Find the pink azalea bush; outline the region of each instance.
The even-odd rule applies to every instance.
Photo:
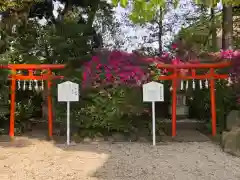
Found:
[[[165,52],[162,57],[152,58],[147,58],[135,53],[129,53],[118,51],[101,51],[92,57],[91,61],[85,64],[83,68],[82,81],[82,103],[85,105],[81,108],[80,113],[82,115],[81,122],[85,127],[102,129],[106,129],[109,131],[132,131],[133,124],[131,124],[134,118],[143,115],[150,115],[149,113],[148,104],[142,102],[142,90],[141,85],[146,82],[150,81],[152,77],[150,64],[153,67],[160,63],[171,63],[171,56]],[[157,73],[154,69],[152,73]],[[160,72],[164,74],[168,72]],[[140,121],[138,117],[136,121]]]
[[[185,62],[178,58],[173,56],[166,52],[163,53],[161,57],[153,58],[148,58],[140,56],[134,53],[129,53],[118,51],[103,51],[92,57],[91,61],[85,64],[83,72],[83,81],[82,83],[84,87],[88,86],[92,86],[96,87],[100,85],[106,85],[113,84],[118,85],[139,86],[151,80],[152,76],[153,75],[157,76],[170,73],[170,71],[166,69],[157,69],[156,66],[158,64],[171,64],[175,65],[187,63],[193,63],[191,62]],[[220,51],[220,59],[227,59],[232,61],[233,65],[230,69],[230,74],[235,77],[240,77],[240,60],[239,62],[240,55],[240,51],[226,50],[228,51]],[[182,69],[179,71],[184,74],[188,73],[188,70]],[[174,43],[173,48],[176,49],[176,45]]]
[[[141,92],[141,84],[146,82],[150,79],[149,66],[151,64],[159,61],[158,59],[144,58],[134,53],[127,53],[119,51],[101,51],[92,57],[91,61],[85,64],[83,68],[82,81],[83,90],[82,94],[82,98],[86,100],[85,104],[81,109],[81,114],[85,119],[82,118],[82,122],[85,127],[102,129],[106,129],[109,131],[132,131],[133,124],[131,124],[134,118],[144,114],[148,114],[147,104],[142,103]]]
[[[145,83],[151,80],[153,76],[157,77],[157,76],[170,73],[170,71],[166,69],[157,69],[156,66],[158,64],[173,64],[175,65],[180,64],[184,64],[184,62],[166,52],[163,53],[161,57],[149,58],[138,55],[134,53],[129,53],[118,51],[103,51],[92,57],[91,61],[85,64],[83,72],[83,79],[82,83],[83,87],[90,86],[97,87],[101,85],[107,85],[112,84],[117,85],[140,86]],[[183,73],[187,73],[187,70],[183,69],[179,71]]]
[[[232,64],[229,70],[229,73],[231,77],[235,80],[236,80],[236,83],[239,82],[240,78],[240,50],[226,50],[224,51],[220,51],[220,58],[225,59],[231,61]]]
[[[161,63],[161,60],[158,58],[144,58],[138,55],[133,53],[129,53],[118,51],[114,51],[110,52],[106,52],[100,53],[92,57],[92,60],[86,64],[85,64],[83,72],[83,82],[82,82],[84,86],[97,86],[101,84],[107,85],[108,84],[117,84],[115,85],[124,84],[130,86],[139,86],[144,83],[148,81],[150,76],[149,69],[149,65],[155,63]]]

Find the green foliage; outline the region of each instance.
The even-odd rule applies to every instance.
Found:
[[[49,64],[66,64],[69,66],[64,71],[56,72],[66,76],[69,80],[78,82],[81,85],[81,73],[78,69],[85,61],[89,60],[93,50],[93,40],[94,30],[96,33],[98,27],[92,24],[79,23],[79,16],[81,16],[80,9],[74,8],[66,14],[63,21],[53,24],[40,25],[34,20],[28,20],[24,23],[19,23],[16,21],[11,22],[10,28],[1,28],[0,33],[1,33],[0,48],[0,64],[17,63],[42,64],[42,63]],[[32,93],[28,91],[17,91],[16,108],[16,128],[20,127],[20,130],[25,127],[24,123],[32,117],[41,118],[41,114],[40,113],[43,99],[41,93],[39,94],[35,92]],[[9,93],[9,83],[7,80],[8,71],[4,72],[1,68],[0,74],[1,76],[0,97],[6,99],[6,101],[1,100],[1,121],[0,127],[8,128],[9,114],[9,96],[5,95]],[[111,23],[113,20],[111,11],[113,7],[109,6],[105,7],[103,2],[100,2],[96,21],[102,20],[107,22],[103,26],[103,30],[106,26],[106,24],[114,30],[115,28]],[[65,107],[60,106],[60,111],[64,112],[58,118],[63,122],[65,121]],[[19,7],[14,5],[4,4],[6,8]],[[8,26],[10,22],[2,21],[3,27]],[[56,89],[53,89],[53,96],[56,96]],[[80,119],[76,109],[76,119]],[[87,10],[83,13],[93,13]],[[16,3],[21,3],[20,1],[16,1]]]
[[[216,50],[217,47],[213,47],[212,42],[212,36],[211,38],[212,32],[212,26],[211,17],[208,15],[203,14],[203,15],[200,16],[198,21],[193,22],[191,25],[185,28],[182,28],[178,34],[177,33],[176,39],[180,39],[179,38],[184,40],[186,46],[185,46],[182,48],[187,49],[187,45],[190,49],[199,51],[197,52],[206,51],[213,51],[214,48]],[[220,29],[222,20],[221,19],[221,15],[219,14],[217,15],[216,15],[214,20],[215,24],[215,28]]]
[[[165,6],[167,2],[167,0],[147,0],[149,1],[143,0],[133,0],[132,3],[133,8],[130,17],[133,21],[134,22],[151,22],[149,21],[153,20],[154,16],[159,9],[160,8],[166,8]],[[206,7],[214,7],[221,1],[219,0],[213,0],[209,1],[201,0],[194,0],[196,4],[208,6]],[[113,5],[117,6],[119,2],[123,8],[126,8],[129,2],[131,2],[132,1],[122,0],[112,0]],[[240,5],[240,1],[234,0],[222,0],[221,2],[224,4],[228,4],[233,5],[235,6]],[[177,7],[180,0],[173,0],[172,2],[174,5],[174,7]]]
[[[1,11],[5,11],[9,9],[11,9],[18,10],[33,2],[39,1],[41,0],[14,0],[10,1],[4,0],[0,0],[0,9]]]
[[[86,128],[97,128],[106,129],[109,131],[117,131],[126,132],[130,131],[132,127],[131,122],[131,117],[139,115],[143,112],[143,104],[141,100],[141,89],[139,88],[135,89],[126,87],[119,87],[111,87],[104,89],[98,90],[100,89],[95,89],[88,93],[82,98],[86,99],[84,107],[81,108],[81,113],[87,118],[82,120],[83,126]]]
[[[1,78],[0,93],[0,118],[2,122],[0,124],[0,128],[3,129],[5,128],[6,124],[8,124],[9,107],[9,95],[8,97],[9,91],[9,86],[7,84],[7,76],[5,80],[2,76]],[[3,75],[3,72],[1,72],[1,75]]]
[[[216,108],[217,120],[218,132],[222,132],[224,130],[226,121],[226,117],[230,111],[237,108],[236,96],[235,91],[231,88],[233,87],[228,87],[226,81],[217,81],[216,84]],[[202,89],[202,90],[197,88],[197,89],[192,92],[192,95],[193,99],[189,101],[191,116],[195,118],[200,119],[207,120],[208,122],[208,127],[210,132],[211,128],[211,105],[210,94],[208,89]]]
[[[210,51],[210,52],[220,50],[220,47],[213,47],[212,40],[212,33],[213,27],[212,20],[210,16],[206,14],[202,14],[198,19],[198,20],[191,23],[188,27],[184,28],[183,27],[177,35],[176,35],[175,39],[183,39],[185,44],[183,48],[187,50],[187,45],[191,50],[195,50],[199,52],[203,52]],[[238,17],[234,17],[233,20],[233,48],[238,50],[239,46],[239,38],[240,40],[239,32],[240,22]],[[215,24],[214,25],[218,33],[221,32],[222,26],[222,13],[219,13],[215,15],[214,20]],[[219,35],[216,39],[221,40],[220,36]],[[220,44],[217,45],[220,46]]]
[[[149,68],[151,76],[151,80],[152,79],[156,81],[160,80],[159,79],[159,76],[163,74],[161,69],[157,68],[156,65],[157,64],[151,64]]]
[[[86,89],[82,89],[81,94],[80,101],[77,103],[71,103],[71,114],[73,121],[72,123],[77,127],[79,132],[86,130],[90,132],[94,131],[96,132],[100,132],[104,134],[117,131],[126,133],[131,131],[133,127],[132,121],[135,117],[139,117],[140,115],[144,114],[146,104],[143,104],[141,96],[141,87],[131,88],[124,86],[107,86],[109,87],[90,88]],[[65,105],[58,104],[56,110],[56,115],[57,121],[65,122]]]

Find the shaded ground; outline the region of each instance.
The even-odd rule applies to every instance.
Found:
[[[23,137],[16,139],[15,143],[5,142],[0,142],[0,179],[3,180],[140,180],[201,180],[240,180],[240,159],[227,154],[223,153],[219,147],[209,142],[184,142],[180,143],[176,142],[162,143],[154,147],[149,143],[121,143],[111,144],[106,142],[102,142],[97,144],[80,144],[73,146],[67,147],[63,144],[56,144],[42,140]]]

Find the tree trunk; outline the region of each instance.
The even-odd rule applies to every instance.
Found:
[[[159,14],[160,18],[158,24],[159,29],[158,33],[158,37],[159,51],[159,55],[161,56],[163,52],[162,43],[163,28],[163,11],[161,7],[160,9],[160,16]]]
[[[214,8],[211,8],[211,29],[212,35],[211,33],[212,39],[212,48],[214,52],[216,52],[218,48],[217,47],[217,32],[215,18],[215,13]]]
[[[224,5],[223,8],[223,12],[222,10],[223,15],[222,28],[222,49],[224,50],[228,49],[232,49],[233,41],[233,15],[232,6],[230,5]]]

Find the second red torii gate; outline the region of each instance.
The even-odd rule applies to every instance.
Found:
[[[172,82],[172,136],[175,137],[176,135],[176,117],[177,95],[177,80],[195,80],[193,79],[202,80],[210,80],[210,85],[211,107],[211,112],[212,122],[211,120],[212,128],[212,135],[215,136],[216,134],[216,113],[215,92],[215,79],[226,79],[230,76],[227,74],[219,74],[215,73],[215,69],[219,69],[224,68],[231,66],[231,62],[222,62],[224,63],[202,64],[181,64],[177,65],[167,64],[158,64],[156,68],[169,70],[173,73],[170,75],[161,75],[159,76],[159,80],[171,80]],[[196,72],[197,69],[209,69],[209,73],[202,75],[198,75]],[[182,69],[186,69],[190,70],[191,74],[192,75],[183,75],[178,72]]]

